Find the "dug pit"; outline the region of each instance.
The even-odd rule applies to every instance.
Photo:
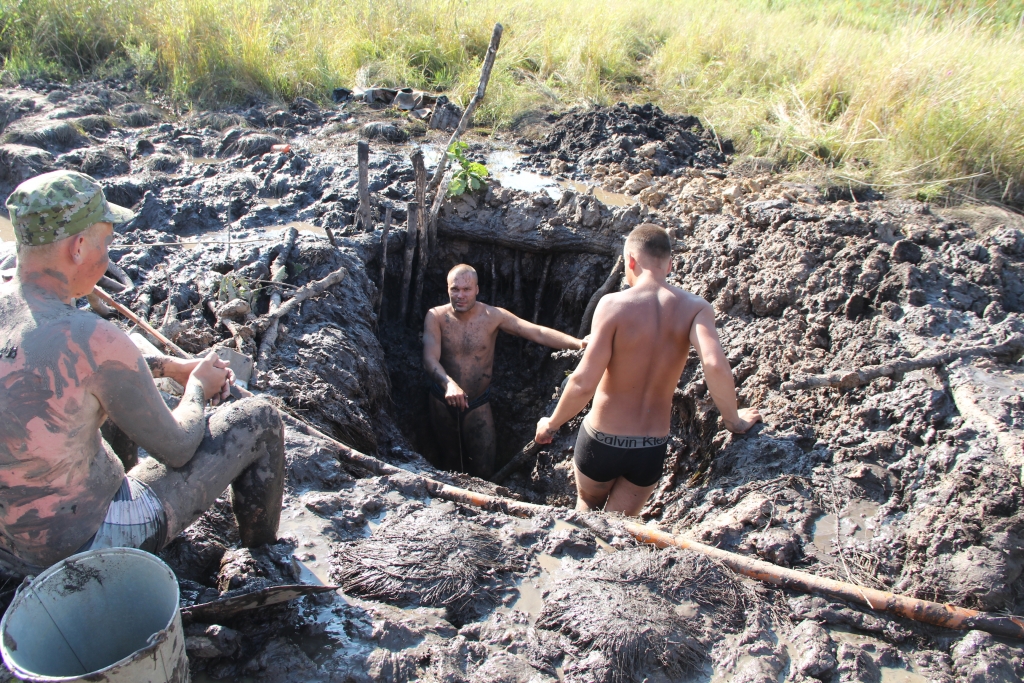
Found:
[[[572,504],[571,452],[577,420],[502,487],[433,467],[419,342],[422,308],[445,302],[445,273],[456,262],[470,262],[481,275],[481,300],[576,335],[592,294],[606,281],[625,233],[642,220],[665,225],[676,238],[671,281],[712,301],[742,400],[766,414],[766,424],[745,437],[722,432],[696,360],[692,358],[676,391],[667,473],[642,516],[671,532],[818,575],[994,611],[1024,612],[1021,428],[1024,422],[1016,355],[959,361],[845,388],[785,389],[796,376],[859,368],[946,348],[1000,342],[1024,331],[1024,224],[1012,214],[861,195],[838,198],[769,170],[759,159],[729,162],[727,146],[682,117],[669,121],[653,109],[618,107],[553,121],[546,140],[507,140],[551,186],[537,193],[491,181],[486,191],[451,200],[443,207],[418,310],[400,319],[407,203],[415,194],[410,154],[420,145],[444,145],[442,136],[404,146],[373,143],[368,168],[375,232],[355,229],[358,131],[382,114],[359,104],[323,109],[307,100],[174,117],[130,89],[97,82],[73,86],[39,81],[0,92],[11,132],[0,146],[0,192],[45,169],[73,168],[99,175],[111,200],[134,207],[139,216],[118,234],[110,256],[132,285],[114,296],[193,353],[223,344],[258,359],[253,387],[334,438],[407,470],[475,490],[560,505]],[[373,475],[339,461],[330,443],[287,429],[288,477],[281,542],[255,551],[241,550],[225,498],[164,551],[188,606],[285,583],[352,582],[348,589],[186,627],[194,679],[277,681],[408,680],[665,680],[685,669],[694,681],[917,680],[1019,680],[1024,672],[1019,646],[982,634],[934,629],[830,600],[728,579],[719,588],[743,600],[744,610],[706,611],[706,586],[675,570],[694,558],[640,550],[614,522],[564,511],[525,520],[432,500],[413,477]],[[494,404],[503,459],[521,449],[577,357],[501,336],[496,355]],[[634,657],[644,638],[573,610],[611,581],[627,616],[671,609],[648,631],[691,644],[689,659],[656,650]],[[260,354],[275,285],[286,303],[299,288],[343,270],[342,279],[280,320],[274,347]],[[381,565],[403,559],[384,540],[427,558],[416,567],[433,574],[377,580],[352,568],[363,543]],[[441,591],[443,540],[469,561],[453,591]],[[387,206],[393,209],[380,315],[380,229]],[[630,196],[632,202],[603,203],[595,190],[565,186],[570,181]],[[586,150],[586,126],[599,118],[606,127]],[[691,136],[667,134],[644,120],[685,127]],[[486,161],[491,145],[477,139],[470,153]],[[0,271],[13,265],[9,241],[0,255]],[[643,161],[615,155],[632,145]],[[50,124],[70,120],[75,136]],[[446,533],[417,544],[442,524]],[[463,529],[475,540],[458,546]]]

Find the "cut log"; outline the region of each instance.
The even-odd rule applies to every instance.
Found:
[[[457,142],[467,128],[475,110],[484,97],[501,39],[503,31],[502,24],[495,24],[489,46],[482,65],[481,74],[477,90],[464,112],[457,128],[453,133],[444,151],[451,149],[452,145]],[[427,189],[428,192],[434,192],[438,189],[445,174],[448,161],[446,153],[442,153],[433,177]]]
[[[840,371],[819,375],[799,375],[781,385],[781,389],[789,391],[830,386],[844,389],[848,389],[867,384],[880,377],[890,377],[925,368],[944,365],[958,359],[965,359],[978,356],[1001,356],[1017,354],[1024,351],[1024,335],[1014,334],[1003,343],[992,345],[983,345],[947,350],[942,352],[927,354],[910,359],[903,359],[884,364],[865,367],[859,370]]]
[[[619,284],[624,268],[624,262],[623,257],[620,253],[613,268],[606,280],[598,290],[594,293],[589,301],[584,313],[577,337],[581,339],[589,333],[594,313],[601,298],[612,291]]]
[[[407,320],[408,304],[413,273],[413,260],[417,242],[419,238],[419,224],[420,206],[415,202],[408,202],[407,207],[407,225],[404,252],[402,286],[401,285],[399,320],[404,324]]]
[[[539,227],[531,226],[513,230],[505,226],[499,214],[489,221],[470,220],[448,215],[438,223],[438,235],[446,239],[463,241],[534,253],[588,253],[609,256],[613,256],[622,252],[623,238],[611,232],[584,229],[576,230],[568,226],[559,226],[543,224]]]

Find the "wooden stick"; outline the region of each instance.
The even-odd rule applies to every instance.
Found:
[[[265,317],[270,322],[288,315],[297,309],[302,302],[311,297],[319,295],[329,288],[341,282],[347,274],[347,268],[342,267],[320,280],[308,284],[295,292],[292,298],[283,304],[276,310],[268,313]]]
[[[479,84],[476,92],[467,106],[459,123],[442,154],[429,186],[426,192],[433,192],[437,190],[445,174],[448,161],[447,152],[459,139],[466,129],[477,106],[484,97],[503,31],[502,24],[495,24],[489,46],[483,64]]]
[[[358,206],[356,219],[361,225],[362,232],[372,232],[369,194],[368,187],[368,168],[369,146],[367,142],[361,140],[357,144],[358,178]]]
[[[499,484],[531,461],[543,449],[543,445],[538,445],[532,440],[503,467],[491,477],[490,482]]]
[[[383,305],[385,280],[387,262],[388,238],[392,217],[392,208],[389,204],[386,208],[384,224],[381,239],[381,243],[380,286],[379,292],[376,303],[375,309],[378,319]]]
[[[623,257],[620,253],[613,268],[606,280],[602,285],[592,296],[588,303],[583,316],[577,337],[581,339],[589,333],[593,316],[598,303],[602,297],[610,292],[613,288],[617,286],[624,271],[624,262]]]
[[[545,260],[541,278],[539,284],[535,297],[533,317],[532,322],[536,324],[539,317],[544,289],[545,288],[553,255],[549,253],[546,257]]]
[[[440,187],[435,195],[428,219],[426,234],[427,234],[427,251],[431,253],[436,245],[437,237],[439,214],[445,199],[447,191],[453,177],[453,173],[450,169],[444,176],[443,180]]]
[[[415,281],[415,289],[413,309],[413,315],[417,317],[423,315],[422,304],[422,297],[426,271],[429,263],[431,250],[428,229],[424,223],[420,222],[418,225],[418,232],[419,256],[417,263]],[[434,204],[436,208],[439,204],[436,200]],[[431,214],[433,217],[433,208]]]
[[[151,336],[156,339],[175,355],[181,358],[187,359],[191,357],[173,342],[155,329],[151,325],[140,318],[133,312],[129,309],[116,301],[105,292],[97,287],[92,292],[95,296],[124,316]]]
[[[270,279],[274,284],[271,288],[268,313],[274,313],[280,308],[282,297],[280,284],[285,282],[287,278],[287,263],[296,242],[298,231],[293,227],[288,229],[284,241],[277,248],[277,256],[273,264],[273,271]],[[278,334],[279,318],[274,317],[265,331],[258,346],[254,380],[261,380],[269,368],[269,359],[275,345]]]
[[[399,319],[403,324],[406,322],[412,275],[413,260],[417,242],[419,238],[418,219],[420,212],[418,204],[414,202],[407,202],[407,224],[404,253],[402,286],[401,291]]]
[[[715,559],[734,572],[787,589],[808,593],[818,593],[924,623],[951,629],[978,629],[1002,636],[1024,639],[1024,619],[1012,616],[999,616],[961,607],[908,597],[809,574],[710,546],[669,534],[649,525],[643,525],[619,518],[612,521],[623,526],[636,540],[662,548],[672,546],[694,551]],[[290,415],[282,413],[284,421],[303,434],[321,439],[335,448],[340,458],[380,476],[400,475],[422,481],[431,496],[515,516],[528,518],[538,514],[564,517],[574,514],[568,509],[521,502],[455,487],[399,468],[354,450]]]
[[[411,156],[415,180],[415,201],[417,205],[417,225],[420,226],[426,225],[426,206],[427,208],[426,195],[427,173],[425,166],[422,149],[417,149]]]
[[[997,356],[1014,354],[1024,350],[1024,335],[1015,334],[1001,344],[975,346],[949,350],[920,356],[910,359],[903,359],[884,364],[865,367],[859,370],[847,371],[838,371],[821,375],[800,375],[780,386],[784,390],[796,390],[828,386],[847,389],[867,384],[880,377],[900,375],[915,370],[947,364],[955,360],[981,356]]]

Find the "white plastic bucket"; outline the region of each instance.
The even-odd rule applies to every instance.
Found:
[[[179,607],[178,585],[172,570],[158,558],[144,551],[126,548],[105,548],[77,554],[45,570],[16,595],[0,624],[0,651],[9,670],[21,680],[34,682],[75,681],[189,683],[189,674]]]

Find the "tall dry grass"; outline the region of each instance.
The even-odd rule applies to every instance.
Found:
[[[236,101],[254,94],[283,99],[301,95],[322,99],[336,86],[404,85],[444,91],[457,100],[468,100],[494,22],[502,22],[507,30],[487,98],[477,117],[480,124],[511,128],[533,111],[622,100],[653,101],[667,109],[697,113],[744,151],[829,168],[835,178],[866,181],[894,191],[932,196],[966,193],[1024,206],[1024,0],[719,0],[652,0],[642,3],[606,0],[67,0],[0,0],[0,55],[14,74],[43,73],[65,75],[111,71],[129,61],[149,80],[181,100],[204,104]]]

